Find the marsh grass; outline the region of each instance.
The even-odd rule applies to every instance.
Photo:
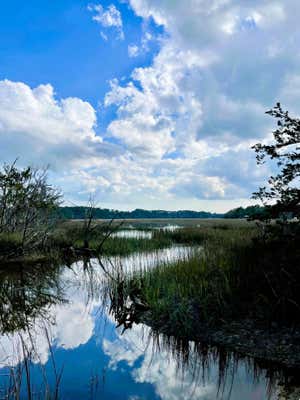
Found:
[[[283,325],[299,324],[300,285],[299,242],[288,238],[262,240],[260,229],[253,224],[242,223],[241,225],[225,225],[183,228],[173,232],[163,231],[154,232],[153,237],[158,240],[163,237],[178,243],[201,245],[201,249],[194,252],[188,257],[171,263],[161,263],[157,267],[137,272],[132,276],[124,279],[128,281],[125,286],[130,292],[133,288],[144,304],[148,305],[151,312],[151,325],[163,331],[183,337],[192,337],[197,330],[241,319],[252,318],[268,326],[273,322]]]
[[[127,255],[134,252],[145,251],[151,251],[168,247],[174,243],[187,244],[197,244],[206,239],[210,235],[220,231],[229,231],[234,234],[236,228],[245,229],[249,224],[244,220],[240,221],[232,220],[201,220],[200,225],[198,220],[176,220],[118,221],[114,221],[111,223],[107,221],[96,221],[93,227],[88,234],[88,249],[91,255]],[[19,259],[31,260],[54,259],[58,259],[62,256],[71,256],[73,249],[77,249],[80,255],[81,250],[86,250],[87,244],[86,230],[84,221],[62,221],[57,223],[54,229],[50,230],[47,234],[43,236],[43,240],[35,240],[33,245],[24,246],[23,239],[21,233],[0,233],[0,260]],[[152,238],[136,237],[120,237],[109,234],[118,231],[119,227],[123,231],[139,230],[142,232],[152,232]],[[164,228],[171,225],[180,226],[180,229],[169,231]]]
[[[142,237],[119,237],[110,235],[109,228],[107,223],[100,224],[89,234],[88,249],[86,249],[86,238],[84,232],[84,227],[82,222],[64,222],[57,225],[55,229],[47,235],[44,241],[38,245],[32,246],[28,246],[25,250],[22,244],[22,235],[17,233],[4,233],[0,234],[0,259],[7,261],[21,258],[27,261],[29,260],[36,261],[46,258],[51,259],[58,259],[73,254],[69,250],[77,250],[81,256],[81,250],[88,250],[86,254],[95,255],[109,255],[113,256],[118,255],[124,256],[136,252],[152,251],[158,249],[168,247],[172,245],[172,239],[167,236],[159,235],[150,239]],[[117,227],[113,227],[112,232],[117,231]],[[150,227],[142,230],[149,231]]]
[[[134,252],[150,251],[170,246],[172,245],[172,239],[166,236],[149,239],[148,238],[120,237],[110,236],[103,242],[104,239],[107,232],[107,226],[103,225],[94,230],[90,236],[89,245],[90,249],[99,255],[127,255]],[[84,247],[84,238],[82,232],[82,226],[78,223],[68,223],[62,225],[60,228],[56,229],[51,238],[50,244],[50,248],[57,248],[62,249],[71,247],[80,248]]]
[[[225,241],[230,240],[235,241],[238,237],[242,237],[247,240],[248,240],[258,234],[258,232],[256,224],[248,222],[244,220],[232,221],[217,221],[205,220],[197,226],[182,227],[173,231],[158,230],[153,232],[153,237],[156,238],[167,237],[174,242],[183,244],[198,244],[211,239],[215,242],[218,241]]]

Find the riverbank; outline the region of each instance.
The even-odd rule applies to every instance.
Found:
[[[267,365],[272,362],[280,368],[295,369],[300,371],[300,325],[292,328],[275,326],[269,327],[264,325],[259,321],[249,319],[240,321],[224,322],[217,327],[211,327],[206,324],[199,326],[187,337],[181,338],[177,336],[179,334],[168,326],[159,326],[152,318],[150,313],[145,313],[141,318],[141,322],[150,326],[155,332],[160,333],[180,339],[198,342],[207,345],[221,347],[227,351],[231,351],[238,354],[242,357],[249,357],[254,358],[263,365]]]

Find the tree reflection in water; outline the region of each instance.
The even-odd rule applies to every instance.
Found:
[[[64,303],[63,290],[60,285],[59,275],[60,271],[57,265],[50,263],[40,263],[32,265],[27,265],[16,263],[0,270],[0,331],[1,335],[11,341],[14,354],[8,355],[1,363],[6,369],[1,386],[1,398],[10,399],[17,399],[22,398],[21,391],[22,383],[26,388],[26,399],[39,398],[58,399],[58,392],[62,371],[57,369],[51,346],[51,342],[46,322],[50,324],[54,323],[49,312],[51,306]],[[43,331],[47,341],[55,379],[55,386],[51,391],[42,363],[40,363],[40,371],[43,381],[43,388],[37,391],[33,389],[31,378],[33,365],[31,360],[40,358],[31,331],[37,319],[44,322]]]
[[[3,334],[15,332],[17,330],[28,330],[37,317],[47,318],[47,311],[51,305],[64,302],[63,291],[60,286],[59,273],[60,269],[54,264],[43,263],[28,266],[20,264],[10,265],[8,269],[0,270],[0,333]]]

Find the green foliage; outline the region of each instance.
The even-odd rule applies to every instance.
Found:
[[[199,330],[226,322],[248,318],[254,318],[265,324],[275,322],[288,325],[299,322],[300,300],[300,243],[270,240],[263,242],[260,237],[260,232],[253,223],[246,225],[232,225],[225,229],[224,227],[188,228],[165,233],[168,237],[173,236],[177,240],[184,239],[186,243],[200,244],[200,248],[187,258],[170,264],[162,264],[153,269],[136,273],[133,278],[134,282],[140,281],[139,286],[143,288],[142,301],[150,307],[151,315],[148,322],[155,328],[168,334],[190,338]]]
[[[299,187],[300,169],[300,119],[291,117],[288,112],[283,110],[279,102],[277,105],[266,113],[277,119],[277,128],[273,133],[274,143],[266,145],[259,143],[252,147],[255,149],[258,164],[263,164],[266,158],[276,161],[278,171],[277,175],[271,176],[268,180],[268,185],[260,188],[257,192],[253,194],[253,198],[259,199],[267,205],[269,213],[272,218],[277,218],[284,214],[291,214],[291,216],[300,217],[300,191]],[[271,205],[267,204],[272,201],[276,202]]]
[[[258,205],[253,205],[255,206],[250,206],[243,208],[244,207],[239,207],[231,210],[227,212],[223,217],[227,219],[238,218],[238,219],[243,218],[255,219],[261,216],[265,215],[265,207],[262,207]]]
[[[45,239],[53,218],[54,210],[59,206],[60,194],[47,183],[46,171],[36,170],[29,167],[22,169],[18,169],[14,163],[10,165],[5,164],[0,172],[0,234],[17,235],[22,238],[19,244],[18,252],[25,251],[29,248],[33,248],[40,245]],[[10,236],[12,245],[15,242],[12,235]]]

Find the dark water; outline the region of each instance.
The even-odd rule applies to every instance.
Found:
[[[211,400],[216,398],[237,400],[284,399],[295,400],[300,398],[300,390],[287,382],[292,380],[288,376],[285,383],[283,374],[275,368],[263,369],[251,360],[240,359],[236,354],[229,354],[219,349],[210,349],[200,344],[179,342],[153,333],[150,328],[142,324],[134,324],[132,328],[122,333],[122,327],[117,328],[109,301],[110,281],[107,276],[118,268],[129,272],[137,268],[154,267],[156,263],[187,256],[190,248],[175,248],[145,255],[135,255],[127,258],[101,259],[102,267],[97,259],[87,263],[77,262],[70,266],[52,265],[37,265],[29,268],[19,265],[11,267],[9,272],[0,272],[0,327],[1,331],[0,346],[0,399],[30,398],[39,399],[51,398],[68,399],[126,399],[130,400],[147,399],[177,400],[196,399]]]

